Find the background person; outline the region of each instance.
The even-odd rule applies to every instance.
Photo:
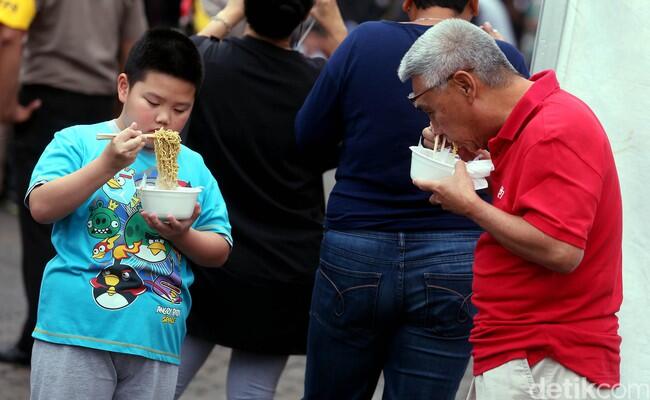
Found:
[[[295,116],[322,68],[324,59],[308,59],[291,47],[291,33],[305,20],[314,4],[312,0],[232,0],[194,40],[202,53],[205,65],[206,79],[187,129],[187,145],[202,153],[207,165],[218,180],[229,205],[229,213],[237,243],[225,267],[219,270],[199,268],[191,291],[195,301],[188,323],[189,334],[184,343],[177,396],[180,396],[216,344],[232,348],[227,379],[227,398],[232,399],[272,399],[279,379],[290,354],[305,354],[309,304],[321,238],[324,203],[322,172],[333,164],[318,157],[306,157],[296,149],[294,125]],[[335,1],[316,1],[312,15],[327,27],[334,41],[340,41],[346,32]],[[244,37],[221,40],[245,15],[248,22]]]
[[[475,243],[481,231],[472,221],[429,205],[426,195],[413,185],[409,176],[411,154],[409,147],[417,144],[423,127],[428,125],[428,120],[405,99],[411,86],[400,81],[395,73],[402,57],[417,38],[435,24],[447,18],[471,19],[478,11],[478,1],[405,0],[401,6],[411,22],[405,23],[386,21],[364,23],[352,31],[330,59],[298,115],[296,125],[298,146],[307,156],[334,153],[341,142],[341,151],[335,185],[329,198],[323,240],[311,307],[305,389],[305,399],[363,399],[371,397],[381,371],[385,378],[384,399],[453,399],[468,361],[470,348],[468,340],[473,312],[471,304],[472,264]],[[527,72],[522,56],[508,43],[498,42],[499,47],[524,76]]]

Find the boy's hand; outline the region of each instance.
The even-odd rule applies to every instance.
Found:
[[[112,171],[118,171],[132,164],[135,160],[139,151],[145,146],[146,141],[142,136],[142,131],[137,130],[137,125],[134,121],[130,126],[119,133],[116,137],[112,139],[103,152],[100,157],[108,168]]]
[[[148,225],[154,229],[164,238],[172,242],[180,238],[187,233],[194,222],[198,217],[201,211],[200,205],[196,203],[191,217],[180,221],[170,215],[168,216],[166,221],[162,222],[156,215],[142,211],[141,214]]]

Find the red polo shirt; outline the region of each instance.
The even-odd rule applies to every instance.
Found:
[[[471,336],[475,361],[473,374],[478,375],[513,359],[527,358],[531,366],[546,357],[550,357],[569,369],[597,384],[613,385],[619,383],[620,343],[616,313],[622,303],[622,212],[619,183],[613,156],[607,136],[595,115],[582,101],[560,89],[554,72],[546,71],[531,77],[534,83],[515,107],[498,134],[490,140],[489,147],[495,167],[490,179],[494,206],[510,214],[520,216],[545,234],[584,250],[584,259],[575,271],[569,274],[561,274],[525,260],[509,252],[488,233],[483,234],[477,244],[474,267],[473,302],[478,310]]]

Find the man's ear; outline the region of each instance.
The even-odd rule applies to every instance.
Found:
[[[467,8],[468,6],[472,18],[475,17],[477,17],[479,13],[479,1],[477,0],[470,0],[467,5]]]
[[[125,103],[130,89],[128,78],[126,74],[125,73],[121,73],[118,77],[117,82],[117,87],[118,97],[121,103]]]
[[[408,14],[411,9],[413,1],[414,0],[404,0],[402,4],[402,11],[407,14]]]
[[[469,72],[460,70],[455,73],[452,78],[453,83],[459,91],[471,101],[473,101],[475,96],[476,96],[477,82],[473,76]]]

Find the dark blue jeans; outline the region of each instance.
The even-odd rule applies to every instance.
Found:
[[[474,312],[471,302],[472,267],[474,247],[480,231],[465,231],[414,233],[396,233],[353,231],[343,232],[330,230],[325,233],[321,250],[321,261],[316,276],[311,306],[305,387],[305,399],[329,399],[333,400],[370,399],[382,370],[385,381],[383,399],[453,399],[466,367],[470,354],[469,336]]]

